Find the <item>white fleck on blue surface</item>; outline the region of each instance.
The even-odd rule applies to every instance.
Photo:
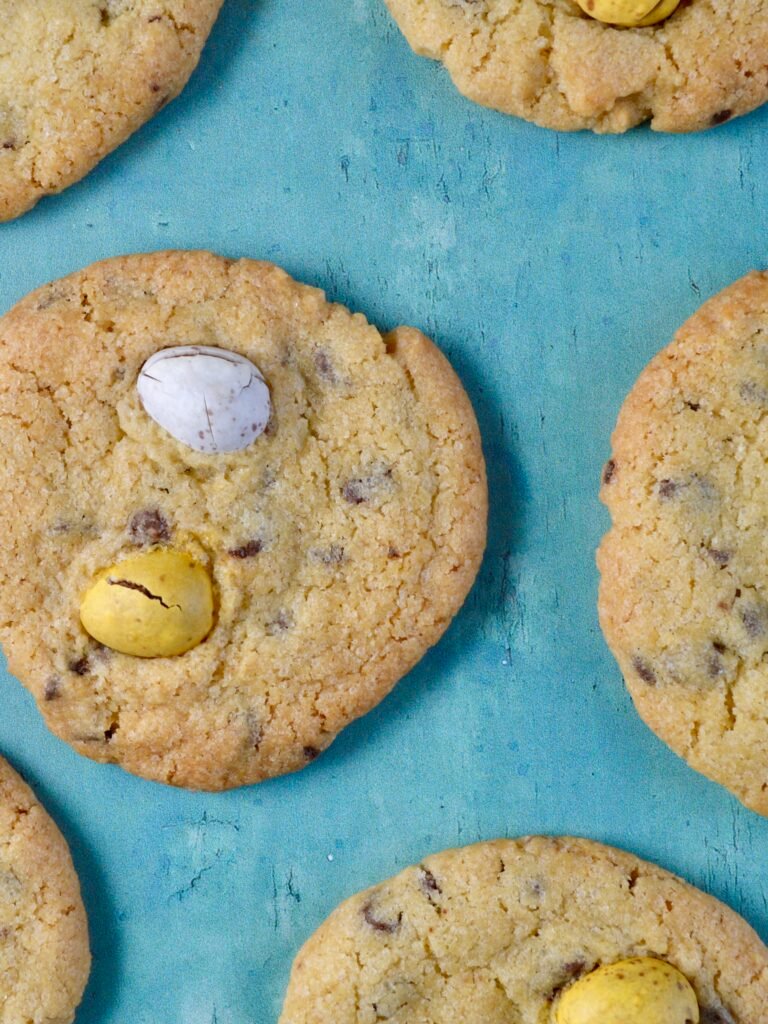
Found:
[[[184,94],[79,185],[0,230],[0,307],[4,310],[34,287],[105,256],[168,247],[198,247],[274,260],[384,328],[411,323],[435,337],[460,372],[479,414],[489,466],[492,504],[490,546],[479,582],[450,632],[385,702],[300,775],[220,796],[174,791],[83,760],[47,733],[26,692],[11,677],[0,678],[0,747],[33,783],[71,842],[91,921],[95,970],[76,1024],[275,1024],[292,958],[302,942],[341,899],[441,847],[525,832],[573,832],[622,846],[679,873],[736,907],[768,941],[768,824],[676,758],[639,722],[597,625],[594,550],[608,520],[596,498],[600,472],[619,405],[641,368],[703,300],[749,270],[767,266],[768,109],[699,137],[662,137],[642,129],[620,138],[558,135],[474,106],[456,94],[442,68],[412,55],[378,0],[228,0],[197,73]]]

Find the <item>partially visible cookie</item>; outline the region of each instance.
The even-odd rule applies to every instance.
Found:
[[[564,995],[599,967],[642,956],[659,960],[681,974],[679,984],[693,986],[702,1024],[755,1024],[768,1018],[768,951],[748,924],[729,908],[663,870],[626,853],[581,839],[535,837],[484,843],[438,854],[342,904],[302,948],[294,964],[280,1024],[371,1024],[553,1024],[564,1019]],[[671,1017],[662,1024],[678,1024]]]
[[[614,522],[597,555],[601,572],[600,617],[605,636],[620,665],[638,711],[653,730],[696,769],[728,787],[749,807],[768,815],[768,429],[768,273],[752,273],[706,303],[643,372],[623,405],[612,441],[613,454],[605,470],[601,494]]]
[[[4,760],[0,757],[0,1024],[70,1024],[83,994],[90,967],[87,923],[78,881],[65,840],[29,788]]]
[[[459,90],[474,101],[552,129],[621,132],[649,119],[653,129],[668,132],[689,132],[708,128],[757,108],[768,99],[768,78],[764,56],[768,46],[768,5],[765,0],[685,0],[670,17],[648,28],[619,27],[591,19],[574,0],[385,0],[415,52],[444,62]]]
[[[487,484],[478,428],[468,397],[444,355],[418,331],[402,327],[382,337],[375,327],[269,264],[228,260],[198,251],[111,259],[35,292],[0,320],[0,521],[0,635],[12,671],[32,690],[50,728],[82,753],[153,779],[193,788],[217,789],[242,785],[303,767],[317,757],[347,724],[373,707],[442,635],[470,589],[485,549]]]
[[[60,191],[83,176],[182,90],[198,61],[203,46],[221,6],[221,0],[0,0],[0,18],[3,27],[0,54],[0,221],[11,219],[28,210],[44,195]]]

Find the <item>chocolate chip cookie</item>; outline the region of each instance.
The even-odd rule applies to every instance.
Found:
[[[70,1024],[83,993],[90,969],[87,923],[78,881],[65,840],[29,788],[4,760],[0,757],[0,1024]]]
[[[553,129],[619,133],[650,119],[653,129],[668,132],[687,132],[710,128],[758,107],[768,99],[768,76],[764,55],[768,46],[768,6],[764,0],[683,0],[664,20],[645,27],[617,26],[596,20],[586,10],[599,11],[600,0],[587,0],[584,11],[575,0],[385,0],[415,52],[444,62],[459,90],[474,101]]]
[[[595,969],[640,957],[662,963],[682,975],[679,985],[692,986],[701,1024],[755,1024],[768,1018],[768,951],[745,921],[727,907],[665,871],[624,852],[581,839],[538,837],[490,842],[438,854],[342,904],[303,947],[294,964],[280,1024],[374,1024],[379,1021],[406,1024],[545,1024],[565,1019],[566,996],[582,979],[595,978]]]
[[[652,729],[697,770],[727,786],[749,807],[768,815],[768,500],[765,468],[768,452],[768,274],[754,272],[706,303],[644,371],[623,405],[613,439],[613,454],[605,470],[601,495],[611,512],[613,526],[599,550],[601,623],[639,712]]]
[[[477,425],[468,398],[444,356],[418,331],[400,327],[387,335],[271,265],[195,252],[174,252],[110,260],[36,291],[0,320],[0,516],[5,540],[0,549],[0,636],[12,670],[34,694],[50,728],[83,754],[155,780],[206,790],[237,786],[300,768],[318,756],[344,726],[373,707],[442,635],[472,585],[484,549],[487,503],[485,473]]]
[[[0,0],[0,18],[3,26],[0,53],[0,220],[12,219],[29,209],[44,195],[58,192],[79,179],[182,90],[198,61],[203,46],[223,0]]]

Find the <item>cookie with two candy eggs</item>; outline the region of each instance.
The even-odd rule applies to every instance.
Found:
[[[222,790],[301,768],[320,754],[344,726],[373,707],[442,635],[473,583],[485,545],[487,506],[485,470],[477,424],[468,397],[444,355],[418,331],[401,327],[387,335],[270,264],[228,260],[202,252],[174,252],[109,260],[34,292],[0,320],[0,440],[7,455],[0,467],[0,516],[7,539],[0,552],[0,637],[12,671],[33,693],[49,727],[81,753],[151,779],[191,788]]]

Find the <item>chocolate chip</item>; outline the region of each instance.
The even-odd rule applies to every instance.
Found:
[[[37,304],[37,309],[41,311],[49,308],[58,302],[66,298],[66,293],[55,288],[50,287],[43,290]]]
[[[70,522],[69,519],[56,519],[56,521],[52,524],[50,529],[51,533],[59,537],[70,532],[74,527],[73,523]]]
[[[429,901],[434,904],[434,897],[442,894],[442,890],[437,881],[433,873],[428,869],[424,868],[419,868],[419,885],[422,891]]]
[[[739,389],[739,394],[742,399],[752,404],[764,405],[768,403],[768,392],[765,387],[753,380],[741,382]]]
[[[553,1002],[562,990],[569,984],[584,974],[587,966],[585,961],[579,957],[563,964],[559,973],[559,977],[557,982],[550,991],[548,998],[548,1002]]]
[[[388,549],[388,553],[387,557],[392,560],[398,559],[402,557],[401,552],[394,546],[390,545]]]
[[[319,377],[324,380],[330,383],[337,383],[339,379],[336,369],[328,353],[325,349],[317,348],[314,354],[314,363]]]
[[[756,639],[764,635],[768,629],[768,610],[765,605],[751,604],[740,609],[739,614],[747,635],[752,639]]]
[[[314,560],[326,565],[341,565],[345,560],[345,550],[343,546],[333,544],[325,549],[311,549],[310,553],[310,557]]]
[[[105,742],[109,743],[117,732],[119,727],[118,722],[114,722],[104,731],[104,738]]]
[[[313,746],[304,746],[303,751],[304,758],[308,761],[312,761],[316,759],[320,755],[321,751],[317,748]]]
[[[570,978],[575,978],[583,974],[586,967],[586,962],[582,959],[576,959],[565,964],[563,970],[566,975]]]
[[[238,547],[234,548],[228,550],[228,554],[234,558],[242,560],[257,556],[263,549],[263,542],[258,539],[253,539]]]
[[[610,459],[605,465],[603,470],[602,479],[603,484],[607,485],[611,483],[615,476],[617,468],[617,465],[614,459]]]
[[[254,750],[258,751],[263,740],[264,736],[264,732],[260,717],[252,712],[246,713],[246,722],[248,733],[248,743]]]
[[[78,658],[69,661],[67,668],[74,674],[81,677],[87,675],[91,669],[90,661],[86,654]]]
[[[711,122],[712,126],[720,125],[730,120],[733,115],[732,109],[727,108],[720,111],[713,115]]]
[[[169,541],[171,536],[171,531],[168,521],[157,507],[136,512],[131,518],[128,525],[128,531],[131,539],[136,545],[156,544]]]
[[[59,676],[55,675],[49,678],[46,682],[43,693],[44,699],[46,701],[52,701],[60,697],[61,680]]]
[[[724,568],[730,563],[732,556],[730,552],[721,549],[709,548],[705,549],[707,556],[720,567]]]
[[[396,919],[385,919],[379,916],[374,909],[372,901],[368,901],[362,909],[362,914],[365,921],[373,930],[384,933],[392,934],[398,931],[401,925],[402,919],[402,911],[398,914]]]
[[[721,653],[713,643],[713,650],[708,653],[707,660],[707,673],[710,679],[716,679],[723,675],[724,671],[724,666],[720,655]]]
[[[277,635],[287,632],[293,625],[295,620],[293,616],[289,611],[281,610],[276,617],[267,623],[265,628],[268,635]]]
[[[692,473],[690,479],[690,485],[696,487],[700,496],[707,501],[713,501],[719,499],[718,491],[712,481],[698,473]]]
[[[347,482],[342,489],[342,494],[345,500],[352,504],[360,504],[367,500],[365,489],[362,480],[353,480]]]
[[[700,1024],[737,1024],[736,1018],[727,1010],[721,1006],[719,1007],[702,1007],[700,1013]]]
[[[699,402],[687,401],[686,400],[685,404],[690,410],[695,412],[699,411],[701,407]]]
[[[112,656],[112,650],[100,642],[94,641],[91,648],[91,656],[92,660],[100,662],[108,662]]]
[[[383,490],[391,487],[392,472],[390,468],[382,469],[368,475],[349,480],[344,484],[341,490],[343,498],[351,504],[358,505],[369,501]]]
[[[647,662],[639,656],[635,656],[632,660],[632,666],[636,673],[642,681],[651,686],[655,685],[657,681],[656,674]]]
[[[712,481],[698,473],[693,473],[683,480],[662,479],[657,486],[657,492],[660,500],[668,500],[680,495],[678,493],[694,487],[694,490],[688,497],[709,502],[715,501],[718,497],[718,491]]]

